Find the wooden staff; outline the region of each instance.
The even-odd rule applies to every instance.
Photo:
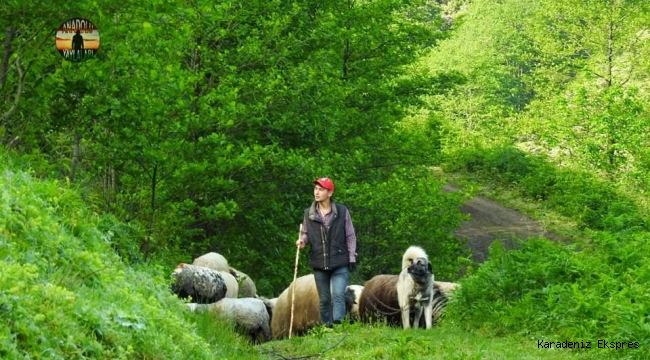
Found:
[[[294,313],[295,289],[296,284],[295,284],[297,276],[298,265],[299,261],[299,255],[300,247],[298,244],[297,247],[295,261],[294,273],[292,285],[292,295],[291,304],[290,319],[289,336],[289,340],[292,336],[292,332]],[[299,236],[299,240],[301,236],[302,226],[302,222],[300,225]]]

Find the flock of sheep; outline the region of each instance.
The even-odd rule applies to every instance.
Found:
[[[250,337],[251,342],[260,343],[289,336],[289,329],[295,335],[305,334],[307,330],[320,324],[319,301],[313,274],[299,277],[276,298],[270,299],[258,295],[253,281],[248,275],[229,266],[226,258],[217,253],[211,252],[196,258],[192,264],[179,264],[172,274],[173,280],[171,290],[181,298],[191,298],[192,303],[186,304],[190,311],[206,311],[233,322],[239,332]],[[348,285],[345,296],[346,308],[349,319],[368,323],[370,322],[383,321],[392,326],[401,326],[400,310],[397,298],[396,284],[398,275],[378,275],[367,281],[364,285]],[[435,306],[433,314],[433,321],[437,320],[441,315],[450,292],[459,285],[455,283],[435,282]],[[293,318],[293,324],[291,327],[291,301],[295,287]]]

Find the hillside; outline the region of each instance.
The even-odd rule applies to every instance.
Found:
[[[0,284],[0,358],[6,359],[220,359],[228,357],[231,352],[241,353],[240,347],[243,343],[229,330],[221,335],[232,340],[223,342],[218,349],[213,347],[202,337],[198,335],[196,326],[185,313],[183,304],[168,289],[169,270],[151,265],[125,265],[112,248],[112,238],[124,235],[114,231],[126,225],[89,211],[75,190],[69,186],[55,181],[38,180],[28,173],[11,166],[12,161],[0,152]]]

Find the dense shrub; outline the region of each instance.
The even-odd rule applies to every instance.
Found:
[[[599,232],[591,234],[594,240],[576,252],[576,246],[567,246],[541,239],[522,242],[519,250],[504,251],[497,241],[491,246],[489,260],[461,282],[463,286],[448,306],[447,317],[458,321],[469,329],[481,329],[495,334],[518,333],[541,335],[554,334],[557,338],[565,340],[583,340],[606,339],[613,341],[638,341],[641,349],[646,349],[650,344],[650,295],[645,287],[650,277],[650,244],[646,233],[624,235]],[[630,354],[640,356],[641,351]]]

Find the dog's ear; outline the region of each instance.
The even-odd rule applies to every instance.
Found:
[[[431,262],[428,262],[427,265],[428,271],[431,273],[433,273]]]

